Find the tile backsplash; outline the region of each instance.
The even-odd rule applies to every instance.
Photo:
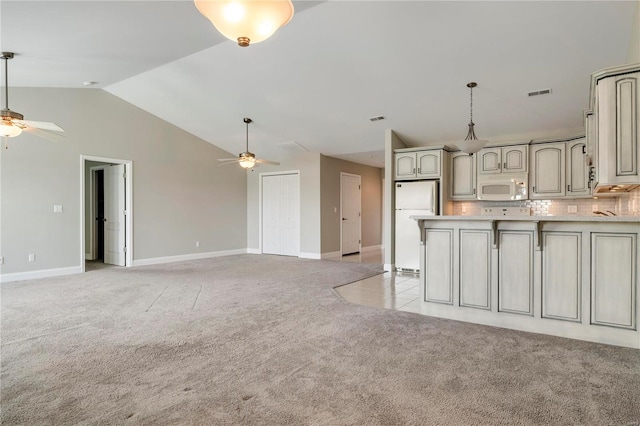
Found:
[[[537,200],[513,201],[456,201],[452,202],[453,210],[453,215],[473,216],[480,215],[480,212],[483,207],[526,207],[531,208],[531,215],[538,216],[546,216],[550,215],[557,216],[591,216],[593,210],[605,212],[612,212],[617,215],[632,216],[640,216],[640,190],[614,197],[583,198],[577,199]],[[576,206],[577,213],[569,213],[569,206]]]

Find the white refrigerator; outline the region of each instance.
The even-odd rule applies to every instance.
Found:
[[[438,210],[437,206],[438,194],[438,181],[413,181],[409,182],[395,182],[395,265],[397,270],[418,271],[420,266],[420,230],[417,222],[409,217],[416,215],[436,215]]]

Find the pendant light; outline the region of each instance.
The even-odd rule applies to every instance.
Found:
[[[226,37],[237,42],[239,46],[244,47],[263,41],[271,36],[281,27],[287,24],[293,16],[294,12],[293,3],[289,0],[194,0],[196,7],[200,13],[210,20],[217,30]]]
[[[474,129],[473,114],[473,88],[477,86],[477,82],[471,82],[466,85],[470,90],[470,121],[468,125],[468,133],[464,141],[457,142],[456,144],[457,148],[466,153],[471,154],[475,153],[482,149],[489,141],[487,140],[481,140],[476,137]]]

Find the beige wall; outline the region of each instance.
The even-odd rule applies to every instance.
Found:
[[[52,142],[26,134],[9,140],[10,146],[0,154],[1,246],[5,262],[1,269],[3,274],[80,266],[81,252],[81,172],[80,155],[86,155],[129,160],[133,161],[133,260],[231,250],[246,249],[246,176],[239,167],[217,167],[216,159],[230,154],[104,91],[96,89],[59,89],[17,88],[11,90],[11,107],[29,119],[55,122],[66,130],[66,141]],[[64,213],[53,214],[53,204],[63,204]],[[36,253],[36,262],[27,263],[28,253]],[[195,241],[200,241],[200,248],[195,248]]]
[[[627,59],[627,63],[631,64],[636,63],[640,63],[640,1],[636,1],[636,6],[635,13],[633,19],[633,23],[629,45]]]
[[[382,169],[368,166],[321,155],[321,232],[322,236],[321,249],[323,254],[341,251],[341,238],[340,234],[341,220],[340,214],[341,198],[341,171],[361,176],[361,197],[362,201],[361,210],[361,247],[363,248],[381,245],[382,227]]]

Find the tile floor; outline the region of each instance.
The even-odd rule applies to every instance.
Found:
[[[393,272],[384,272],[386,273],[335,288],[335,291],[347,301],[352,303],[370,306],[420,313],[419,290],[419,279],[418,275]],[[343,256],[341,261],[367,263],[383,263],[381,250],[351,255]]]

